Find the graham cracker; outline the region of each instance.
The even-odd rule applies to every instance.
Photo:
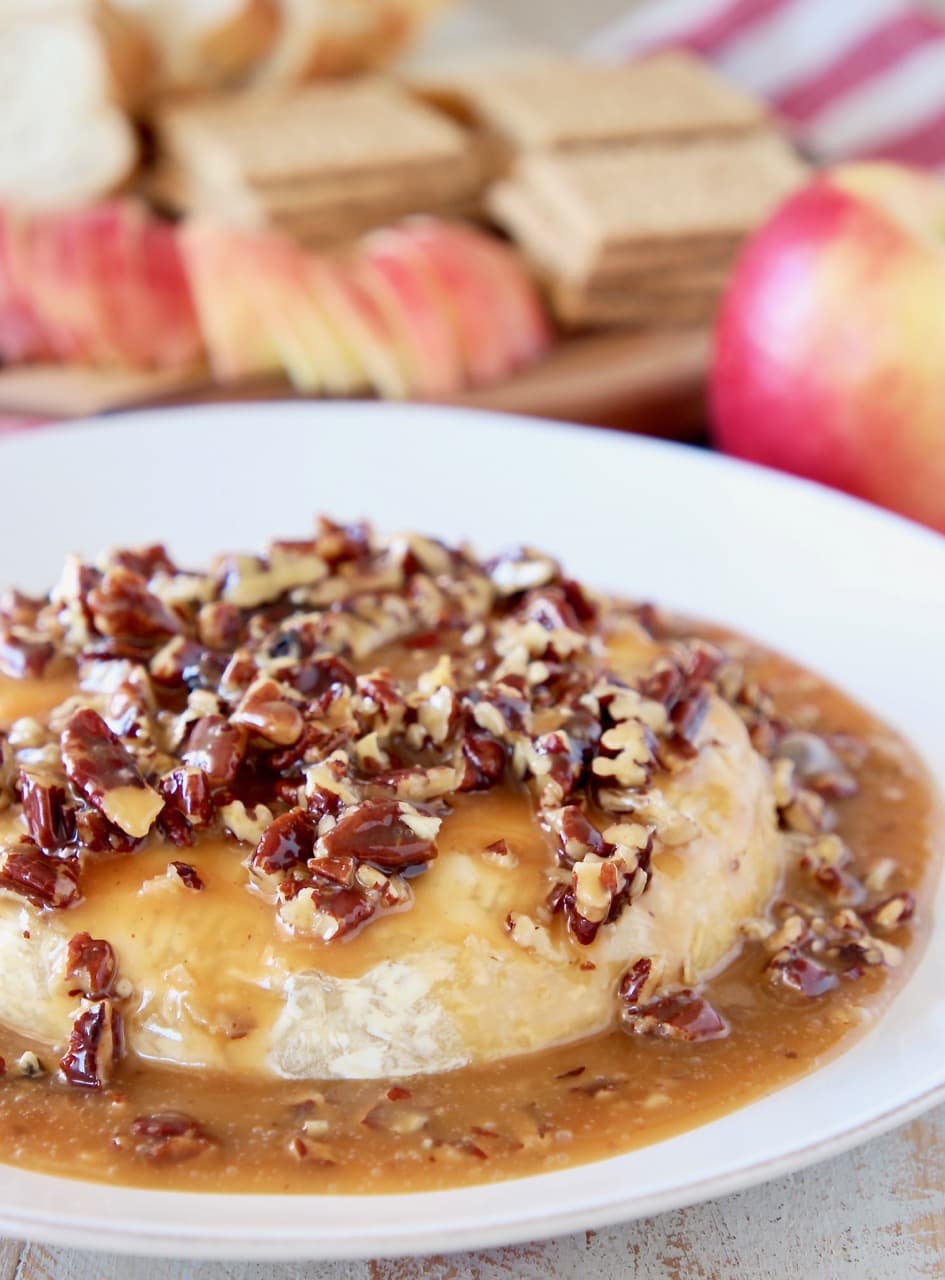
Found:
[[[594,251],[590,255],[578,249],[554,219],[549,217],[547,207],[522,186],[513,182],[502,182],[489,187],[486,198],[486,211],[518,241],[533,264],[541,272],[588,286],[604,283],[618,283],[640,272],[688,270],[726,270],[731,264],[743,237],[732,236],[679,239],[660,244],[616,246]]]
[[[466,207],[476,202],[483,185],[483,169],[471,155],[456,164],[449,163],[415,175],[407,188],[392,175],[352,174],[350,182],[309,179],[257,187],[244,183],[209,183],[193,172],[167,161],[148,173],[143,184],[149,197],[175,211],[209,213],[248,228],[290,224],[295,220],[309,220],[322,216],[339,222],[348,216],[353,224],[383,219],[392,208],[410,207],[432,209]]]
[[[454,113],[476,120],[519,149],[552,149],[625,142],[667,140],[752,131],[764,126],[768,113],[758,100],[721,78],[705,61],[685,51],[667,51],[622,66],[607,66],[560,57],[539,57],[507,66],[460,69],[438,79],[427,76],[422,89],[429,100],[449,103]]]
[[[488,207],[498,221],[548,267],[572,278],[581,278],[607,262],[614,268],[625,259],[641,260],[657,250],[669,254],[683,243],[692,253],[717,254],[752,230],[804,179],[806,168],[783,139],[773,133],[726,140],[715,139],[668,146],[621,146],[582,151],[524,154],[511,178],[489,192]]]
[[[258,186],[284,183],[303,178],[341,176],[367,172],[387,173],[402,181],[418,170],[462,159],[470,144],[469,134],[458,125],[413,98],[393,82],[374,77],[342,83],[314,85],[292,91],[217,96],[170,103],[156,114],[158,141],[179,165],[199,173],[204,181],[226,185],[243,181]]]
[[[549,296],[557,320],[567,328],[585,328],[621,325],[654,329],[706,323],[711,319],[721,294],[721,288],[698,287],[689,292],[683,291],[674,296],[662,296],[635,291],[631,285],[623,291],[585,292],[564,282],[557,282],[550,285]]]

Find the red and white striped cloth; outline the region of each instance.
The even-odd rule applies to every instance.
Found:
[[[945,170],[945,12],[898,0],[651,0],[600,32],[592,41],[588,52],[607,61],[619,61],[670,45],[682,45],[710,59],[729,78],[766,99],[811,154],[827,161],[871,157]]]

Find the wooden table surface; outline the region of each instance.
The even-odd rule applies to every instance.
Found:
[[[800,1173],[715,1201],[622,1226],[522,1246],[430,1258],[349,1263],[249,1264],[132,1259],[0,1240],[0,1280],[542,1280],[795,1280],[904,1280],[908,1277],[945,1277],[945,1106],[916,1121],[850,1152]],[[571,48],[586,34],[627,7],[631,0],[481,0],[462,6],[450,29],[435,38],[432,49],[502,42],[554,43]]]

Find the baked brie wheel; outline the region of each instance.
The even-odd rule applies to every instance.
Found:
[[[265,557],[223,556],[203,573],[181,571],[160,547],[113,552],[94,565],[72,561],[47,599],[7,598],[2,641],[3,813],[0,817],[0,1022],[31,1039],[44,1062],[75,1086],[106,1085],[123,1056],[260,1077],[366,1078],[440,1072],[576,1041],[628,1019],[658,1024],[670,995],[687,994],[735,951],[744,922],[763,913],[780,877],[783,858],[772,771],[750,740],[756,697],[737,665],[712,645],[668,638],[645,611],[589,593],[544,555],[523,550],[487,562],[416,534],[381,538],[368,529],[322,522],[310,541],[272,544]]]

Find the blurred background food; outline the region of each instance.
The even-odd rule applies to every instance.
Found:
[[[683,435],[703,430],[709,374],[717,439],[725,448],[869,495],[942,527],[945,438],[942,185],[904,176],[903,164],[945,172],[945,13],[931,3],[888,0],[817,6],[798,0],[466,0],[0,0],[0,407],[67,415],[156,398],[294,393],[452,399]],[[821,166],[850,159],[860,167],[817,176]],[[862,168],[875,156],[901,168]]]

